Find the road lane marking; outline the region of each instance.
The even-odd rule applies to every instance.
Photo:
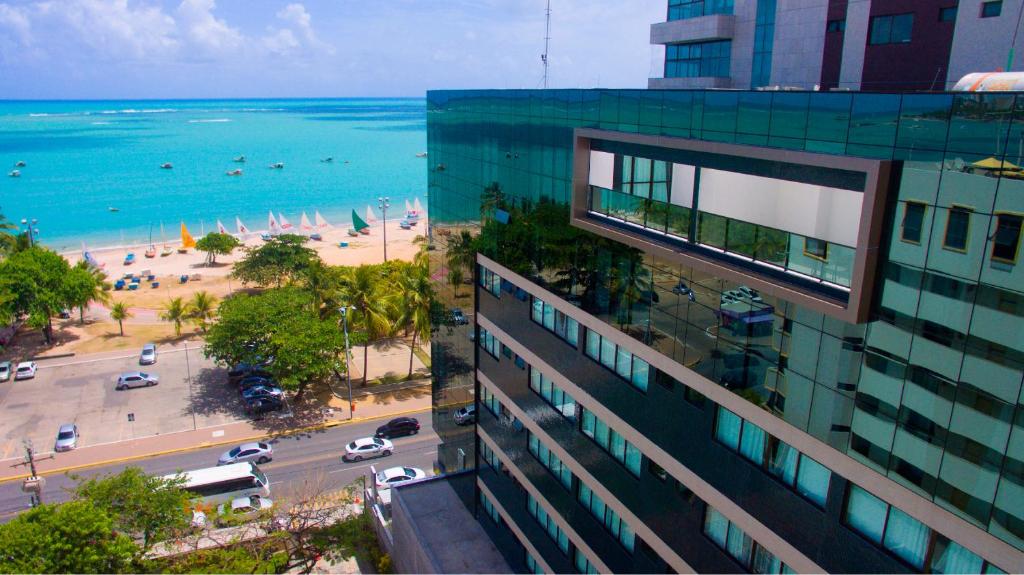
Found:
[[[99,358],[67,362],[57,364],[39,365],[36,367],[41,370],[46,369],[79,365],[100,362],[126,359],[139,357],[137,353],[127,355]],[[165,351],[160,351],[160,355],[165,354],[178,353],[190,351],[201,351],[203,347],[187,347],[183,349],[173,349]],[[46,361],[46,357],[36,359],[37,362]]]

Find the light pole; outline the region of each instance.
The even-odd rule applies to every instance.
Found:
[[[343,306],[338,309],[341,315],[343,326],[346,362],[346,381],[348,390],[349,410],[349,417],[350,421],[354,417],[353,410],[354,405],[353,403],[351,379],[350,371],[351,361],[349,342],[349,338],[347,328],[347,313],[349,309],[354,310],[355,306]]]
[[[384,251],[384,262],[387,262],[387,253],[386,246],[387,242],[386,237],[386,211],[389,206],[390,208],[390,202],[389,197],[379,197],[378,200],[379,207],[382,212],[383,229]]]
[[[27,226],[27,234],[29,242],[30,248],[34,246],[34,235],[38,233],[38,229],[32,228],[38,223],[38,219],[33,218],[30,220],[26,218],[22,218],[21,224]]]

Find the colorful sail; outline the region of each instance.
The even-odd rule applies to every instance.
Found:
[[[368,205],[366,209],[366,221],[370,223],[374,223],[378,220],[373,211],[372,210],[371,206]]]
[[[365,221],[360,218],[354,209],[352,211],[352,225],[355,230],[360,231],[369,228],[369,225]]]
[[[279,212],[278,216],[279,216],[281,230],[286,231],[294,228],[293,224],[292,224]]]
[[[227,235],[229,233],[227,229],[222,223],[219,219],[216,222],[218,233]]]
[[[268,229],[269,233],[273,235],[279,234],[281,232],[281,228],[271,211],[269,212]]]
[[[317,210],[315,212],[314,220],[317,228],[322,230],[331,228],[331,226],[320,214]]]
[[[417,196],[414,200],[414,210],[419,213],[423,213],[423,208]]]
[[[181,249],[194,248],[196,244],[195,240],[193,238],[188,231],[186,225],[181,221]]]
[[[249,233],[249,229],[241,222],[240,218],[236,216],[236,225],[237,233],[244,236]]]

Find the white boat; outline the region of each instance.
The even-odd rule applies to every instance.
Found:
[[[270,165],[269,166],[270,169],[283,169],[285,164],[281,162],[277,162]]]
[[[10,178],[11,177],[20,177],[21,173],[19,170],[13,170],[8,174]]]
[[[418,158],[426,158],[428,154],[427,152],[419,152],[414,155]]]
[[[323,230],[330,229],[331,225],[320,215],[318,211],[315,211],[314,221],[316,225],[317,229]]]
[[[314,227],[310,222],[305,212],[302,212],[300,223],[300,230],[305,233],[309,233],[314,231]]]
[[[366,221],[369,223],[374,223],[378,221],[378,220],[373,211],[371,207],[368,204],[366,211]]]
[[[334,159],[333,157],[325,157],[327,158],[322,158],[320,161],[323,163],[331,163],[335,160]]]
[[[414,200],[414,210],[420,213],[420,214],[424,213],[424,210],[417,196]]]
[[[241,155],[233,159],[234,162],[239,163],[245,163],[246,159],[244,155]]]
[[[226,235],[230,235],[227,229],[226,228],[219,219],[216,222],[217,229],[217,233]]]
[[[226,172],[226,175],[231,176],[241,176],[244,172],[240,169],[237,169]]]
[[[170,163],[164,163],[159,167],[162,169],[172,169],[173,167],[174,166]]]
[[[295,225],[291,224],[279,211],[278,218],[279,216],[280,226],[281,230],[284,231],[293,230]]]
[[[281,233],[281,229],[280,225],[277,220],[276,220],[271,210],[269,213],[268,226],[268,232],[272,235],[276,235]]]
[[[108,207],[108,210],[111,212],[119,212],[119,208],[115,207]]]
[[[238,234],[244,238],[249,233],[249,229],[241,222],[240,218],[236,216],[236,227]]]

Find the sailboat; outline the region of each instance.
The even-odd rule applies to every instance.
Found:
[[[417,196],[414,200],[414,210],[419,213],[421,214],[425,211],[424,210]]]
[[[236,216],[236,227],[238,234],[242,236],[243,240],[248,235],[249,231],[247,227],[241,222],[240,218]]]
[[[317,228],[321,230],[325,230],[330,228],[332,226],[318,213],[320,212],[316,211],[315,212],[314,220]]]
[[[160,252],[161,257],[165,257],[171,255],[173,251],[171,247],[167,245],[164,232],[164,227],[161,221],[161,239],[163,246],[161,253]]]
[[[218,220],[217,218],[216,223],[218,234],[230,235],[227,229],[226,228],[219,219]]]
[[[196,244],[195,241],[188,231],[186,226],[182,220],[181,225],[181,245],[178,249],[178,253],[187,253],[189,248],[194,248]]]
[[[268,221],[268,233],[271,235],[276,235],[281,233],[281,228],[274,216],[270,210]]]
[[[152,225],[151,223],[149,234],[149,245],[148,249],[144,253],[145,258],[153,258],[156,256],[156,252],[155,247],[152,242]]]
[[[294,228],[293,224],[292,224],[279,212],[278,216],[279,216],[281,230],[286,231],[290,230]]]
[[[300,222],[300,230],[305,233],[312,232],[314,229],[308,218],[306,213],[302,211]]]
[[[407,199],[405,201],[404,199],[405,207],[405,211],[408,212],[414,211],[412,206]]]
[[[378,221],[372,209],[368,204],[366,211],[366,221],[372,224]]]
[[[367,235],[369,234],[369,225],[365,221],[360,218],[354,209],[352,211],[352,221],[353,229],[358,232]]]

